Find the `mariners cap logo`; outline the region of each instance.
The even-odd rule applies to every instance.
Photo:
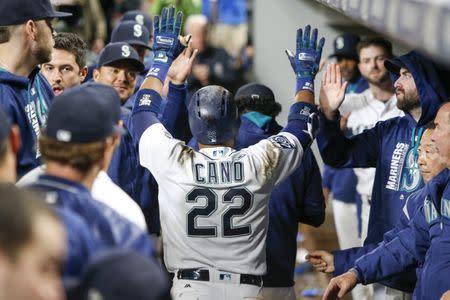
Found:
[[[344,38],[341,36],[337,38],[336,41],[336,49],[340,49],[344,48],[345,44],[344,42]]]
[[[139,24],[135,24],[133,28],[133,35],[136,37],[141,37],[143,33],[142,29],[142,25]]]
[[[135,16],[135,20],[138,24],[143,25],[144,23],[144,16],[142,14],[138,14]]]
[[[56,137],[58,141],[65,142],[70,142],[71,140],[71,133],[70,131],[59,129],[56,133]]]
[[[122,57],[129,57],[131,53],[130,49],[128,45],[123,45],[121,48],[121,53]]]

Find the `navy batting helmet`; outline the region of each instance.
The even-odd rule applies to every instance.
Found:
[[[202,88],[195,93],[192,97],[188,107],[189,113],[189,123],[192,134],[201,144],[210,145],[221,144],[229,140],[234,138],[239,127],[239,117],[237,107],[231,93],[226,89],[220,86],[213,85]]]

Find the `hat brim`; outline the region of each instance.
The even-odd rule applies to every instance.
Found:
[[[120,62],[124,62],[128,63],[133,66],[136,71],[140,73],[140,72],[144,71],[145,67],[145,65],[140,61],[136,59],[132,58],[119,58],[121,59],[113,60],[105,62],[100,66],[99,67],[103,66],[107,66],[112,64]]]
[[[127,43],[133,46],[134,45],[142,46],[143,47],[148,49],[149,50],[153,49],[149,46],[149,45],[145,43],[140,40],[128,40],[124,41],[121,41]]]
[[[45,18],[61,18],[68,17],[72,16],[72,13],[61,12],[57,11],[53,11],[52,14],[51,14]]]
[[[392,73],[398,76],[400,75],[400,72],[401,68],[406,68],[406,67],[398,58],[395,58],[391,59],[385,60],[384,65],[387,70]]]

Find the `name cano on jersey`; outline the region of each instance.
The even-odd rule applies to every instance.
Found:
[[[243,182],[245,178],[244,169],[243,163],[239,161],[208,161],[206,162],[201,162],[194,164],[193,172],[196,183],[205,184],[223,184],[238,183]]]

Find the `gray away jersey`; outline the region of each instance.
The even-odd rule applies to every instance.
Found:
[[[289,133],[280,133],[239,152],[227,147],[217,147],[201,149],[198,153],[181,141],[172,138],[161,124],[154,124],[143,133],[139,144],[141,164],[150,170],[159,184],[159,196],[160,216],[164,247],[165,263],[170,273],[178,269],[208,267],[230,272],[260,275],[266,273],[265,252],[265,242],[268,223],[268,203],[273,187],[287,177],[300,165],[303,153],[303,149],[297,138]]]

